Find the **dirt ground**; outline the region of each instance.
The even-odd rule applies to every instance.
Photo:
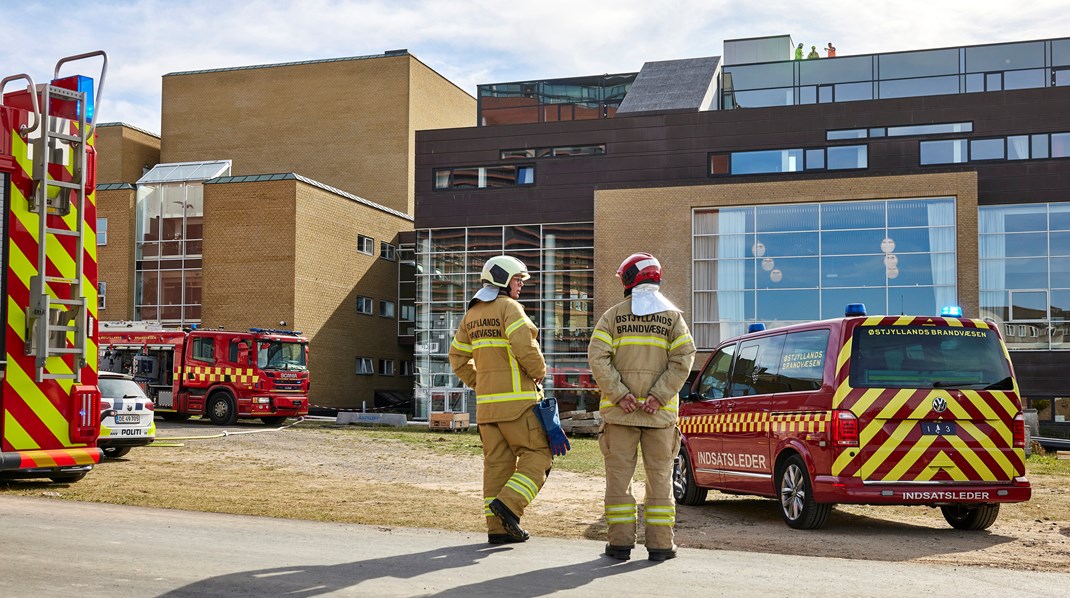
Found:
[[[256,433],[187,440],[134,449],[126,458],[103,463],[82,481],[68,486],[23,483],[0,486],[0,492],[91,501],[393,526],[429,527],[483,533],[480,458],[436,451],[434,443],[444,441],[437,435],[427,435],[427,446],[377,437],[356,426],[311,425],[307,422],[278,432],[266,432],[260,423],[241,424],[229,429]],[[677,508],[676,542],[682,547],[1003,568],[1070,573],[1070,477],[1030,474],[1034,498],[1027,503],[1004,505],[996,523],[986,532],[963,532],[950,528],[937,510],[920,507],[837,506],[824,529],[807,531],[792,530],[783,523],[772,500],[711,493],[704,506]],[[603,478],[555,470],[524,517],[525,528],[534,535],[605,539],[602,511]],[[221,429],[193,420],[182,424],[160,422],[159,437],[217,436]],[[473,453],[480,442],[476,434],[468,434]],[[633,492],[642,497],[642,483],[635,483]]]

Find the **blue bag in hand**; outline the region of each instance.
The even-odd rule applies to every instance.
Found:
[[[536,404],[535,412],[539,420],[545,429],[547,436],[553,455],[558,456],[564,456],[571,447],[569,441],[560,425],[557,402],[555,398],[546,398]]]

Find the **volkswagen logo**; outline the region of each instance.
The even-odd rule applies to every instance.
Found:
[[[947,401],[942,397],[938,397],[933,400],[932,409],[938,413],[943,413],[947,408]]]

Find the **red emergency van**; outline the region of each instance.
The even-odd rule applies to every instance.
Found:
[[[680,419],[682,442],[674,473],[674,493],[679,504],[694,505],[704,503],[708,489],[775,498],[785,523],[794,528],[807,529],[823,527],[835,503],[939,506],[947,522],[957,529],[986,529],[995,521],[1001,503],[1027,501],[1032,491],[1025,474],[1025,436],[1021,402],[1009,355],[993,322],[949,316],[867,316],[861,303],[847,307],[846,317],[752,332],[717,346],[692,384],[681,392]]]

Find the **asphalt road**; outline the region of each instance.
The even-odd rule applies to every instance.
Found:
[[[360,596],[536,597],[550,594],[568,596],[829,596],[1053,596],[1070,589],[1070,574],[1017,572],[992,569],[935,566],[724,551],[680,550],[679,559],[656,564],[648,562],[641,546],[634,551],[635,561],[619,562],[600,556],[602,542],[537,538],[519,546],[491,547],[483,535],[224,515],[20,497],[0,496],[0,595],[9,598],[71,597]]]

